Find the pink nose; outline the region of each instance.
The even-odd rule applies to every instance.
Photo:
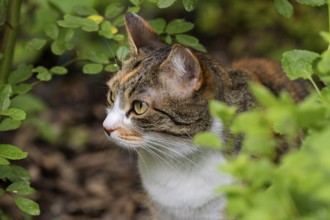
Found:
[[[114,130],[109,128],[105,128],[104,126],[104,130],[106,134],[110,135]]]

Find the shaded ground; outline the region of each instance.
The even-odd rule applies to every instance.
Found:
[[[146,219],[148,212],[144,204],[146,200],[143,194],[136,168],[136,156],[110,144],[104,136],[102,128],[102,121],[105,115],[104,107],[106,87],[104,83],[109,76],[96,76],[90,77],[79,74],[72,74],[65,77],[60,77],[52,82],[40,85],[36,89],[36,94],[44,100],[49,107],[38,116],[45,120],[50,122],[59,135],[52,145],[38,137],[39,131],[32,126],[28,125],[23,126],[18,132],[11,132],[0,138],[2,143],[12,143],[18,146],[22,146],[25,151],[29,152],[29,157],[22,165],[27,168],[32,176],[32,186],[38,190],[32,198],[41,205],[41,216],[32,218],[39,220],[59,219],[63,220],[106,219],[126,220],[133,219]],[[19,212],[8,196],[0,201],[0,205],[16,219],[21,219]]]

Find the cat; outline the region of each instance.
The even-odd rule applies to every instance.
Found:
[[[231,67],[225,68],[207,54],[193,50],[178,44],[170,46],[165,44],[144,19],[135,14],[127,13],[125,17],[125,22],[131,46],[130,58],[123,62],[121,70],[114,75],[108,83],[109,89],[107,99],[108,105],[106,118],[103,123],[104,130],[110,140],[124,148],[136,150],[139,156],[138,161],[138,166],[143,185],[150,199],[153,209],[153,218],[160,220],[223,220],[227,219],[225,211],[226,198],[214,191],[219,186],[233,183],[234,179],[228,174],[219,172],[218,168],[220,164],[226,163],[226,157],[224,152],[195,145],[192,140],[193,136],[202,131],[210,131],[217,134],[225,141],[230,134],[221,121],[213,117],[209,112],[208,105],[209,101],[215,99],[237,107],[237,113],[246,111],[256,106],[256,102],[247,85],[251,80],[263,84],[276,94],[285,89],[296,100],[303,98],[308,92],[300,82],[289,80],[278,65],[272,62],[260,59],[242,60],[233,63]],[[238,149],[241,141],[236,141],[235,145]]]

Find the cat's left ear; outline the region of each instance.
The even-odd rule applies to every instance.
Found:
[[[129,12],[125,14],[125,23],[133,53],[138,54],[140,50],[141,49],[148,50],[153,49],[156,47],[164,44],[157,34],[156,34],[152,28],[144,19],[137,15]]]
[[[180,45],[173,45],[171,51],[166,60],[162,63],[160,67],[162,72],[160,76],[163,82],[165,82],[168,86],[173,87],[171,90],[176,93],[183,96],[191,95],[193,92],[197,91],[201,88],[203,79],[201,67],[197,57],[188,49]]]

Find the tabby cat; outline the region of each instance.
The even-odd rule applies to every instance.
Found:
[[[255,106],[254,96],[249,91],[248,82],[252,80],[264,84],[276,94],[285,89],[297,100],[306,95],[305,89],[297,82],[290,81],[276,64],[265,60],[242,60],[235,63],[229,68],[224,68],[207,54],[195,51],[179,45],[168,46],[158,37],[147,22],[137,15],[128,12],[125,18],[127,30],[131,44],[131,57],[122,64],[121,70],[112,77],[108,83],[109,86],[107,116],[103,123],[104,129],[110,140],[125,148],[136,150],[139,155],[138,164],[140,175],[153,207],[153,218],[161,220],[214,220],[227,219],[225,215],[225,197],[215,193],[214,189],[219,186],[234,182],[232,177],[217,170],[219,164],[225,163],[226,159],[223,152],[197,146],[192,141],[192,137],[200,131],[210,131],[220,135],[224,141],[230,134],[219,120],[215,119],[208,111],[208,102],[214,98],[230,105],[235,105],[240,113]],[[240,143],[236,141],[237,149]]]

